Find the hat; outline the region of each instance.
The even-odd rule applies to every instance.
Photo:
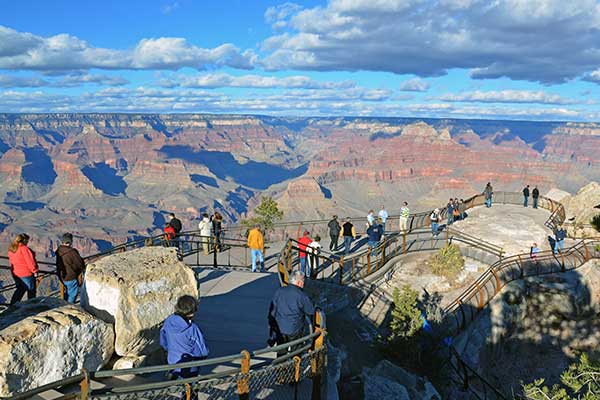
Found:
[[[66,233],[62,235],[61,242],[64,244],[72,244],[73,240],[73,235],[70,233]]]
[[[303,234],[304,236],[305,234],[305,236],[310,234],[310,232],[305,230]]]

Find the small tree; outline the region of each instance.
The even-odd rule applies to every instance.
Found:
[[[390,324],[391,334],[391,339],[404,339],[409,338],[416,334],[421,328],[423,324],[423,318],[420,311],[417,307],[418,299],[418,293],[407,284],[401,290],[395,287],[393,294],[393,306]]]
[[[464,266],[465,262],[458,246],[454,244],[443,246],[429,261],[433,273],[439,276],[446,277],[449,281],[454,281]]]
[[[249,218],[242,220],[242,225],[248,228],[252,227],[257,224],[265,231],[271,230],[274,223],[282,219],[283,217],[283,212],[279,210],[277,202],[268,196],[264,196],[261,198],[261,202],[253,211],[253,216]]]
[[[598,231],[600,232],[600,213],[592,218],[590,222],[593,227]]]
[[[580,357],[579,362],[570,365],[561,375],[561,384],[555,385],[551,388],[544,386],[544,379],[540,378],[529,384],[523,385],[523,391],[526,399],[533,400],[590,400],[600,398],[600,360],[591,357],[584,353]]]

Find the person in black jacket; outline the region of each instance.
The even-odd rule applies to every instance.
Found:
[[[176,218],[174,213],[170,213],[169,216],[169,223],[171,227],[175,230],[176,235],[180,233],[182,229],[182,225],[181,221],[177,218]]]
[[[337,219],[337,215],[333,215],[333,218],[329,221],[328,226],[330,238],[331,240],[329,246],[330,251],[336,251],[338,248],[338,242],[340,234],[341,228],[341,227]]]
[[[524,204],[523,202],[524,207],[528,207],[528,200],[530,195],[529,186],[530,185],[526,185],[526,186],[523,190]]]
[[[537,186],[535,186],[532,192],[533,204],[533,208],[537,209],[538,207],[539,190],[538,190]]]
[[[63,284],[65,288],[64,299],[71,303],[75,303],[75,301],[79,292],[80,282],[80,276],[83,272],[85,265],[84,261],[77,250],[72,247],[73,235],[70,233],[65,233],[61,239],[61,244],[55,252],[56,256],[56,260],[57,274],[60,280]]]

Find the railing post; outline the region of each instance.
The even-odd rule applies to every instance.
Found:
[[[191,400],[191,385],[188,383],[187,383],[183,386],[185,386],[185,399],[187,400]]]
[[[402,234],[402,238],[403,242],[402,245],[402,250],[403,254],[406,254],[407,252],[407,235],[406,231],[403,231]]]
[[[216,244],[216,242],[214,246],[213,244],[213,267],[216,268],[218,267],[218,261],[217,257],[218,257],[217,253],[218,253]]]
[[[339,262],[339,284],[342,285],[343,285],[343,278],[344,260],[344,256],[341,256]]]
[[[381,266],[385,265],[386,250],[387,246],[387,239],[385,236],[384,238],[382,250],[382,262]]]
[[[322,328],[321,314],[318,311],[315,315],[315,330],[321,334],[315,339],[311,356],[312,382],[312,393],[311,400],[321,400],[321,394],[322,376],[325,358],[321,351],[324,345],[324,332]],[[318,352],[318,354],[314,356],[314,352]]]
[[[241,359],[241,376],[237,382],[238,394],[240,400],[249,400],[249,378],[248,374],[250,369],[250,352],[244,349],[241,353],[242,358]]]
[[[449,227],[447,226],[445,230],[445,237],[446,245],[450,244],[449,243]]]
[[[63,299],[65,298],[65,287],[63,282],[59,277],[59,288],[60,298]],[[80,275],[81,277],[81,274]]]
[[[90,387],[90,383],[89,381],[90,379],[87,370],[83,369],[82,372],[84,376],[81,382],[80,383],[80,389],[81,395],[80,399],[83,400],[87,400],[89,396]]]
[[[367,275],[369,275],[371,271],[371,248],[368,249],[367,258]]]
[[[298,386],[300,379],[300,375],[301,357],[297,355],[293,357],[294,365],[294,399],[297,399],[298,391]]]

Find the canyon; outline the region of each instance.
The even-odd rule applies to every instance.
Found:
[[[75,245],[86,255],[128,240],[159,233],[169,212],[173,212],[183,221],[184,229],[195,230],[200,213],[219,210],[225,217],[226,225],[234,224],[247,215],[264,195],[274,196],[284,213],[284,220],[327,218],[332,214],[359,216],[384,204],[390,213],[397,213],[403,201],[409,201],[412,211],[422,211],[441,204],[450,197],[467,197],[480,192],[489,180],[497,190],[520,191],[525,184],[537,185],[543,194],[553,188],[573,193],[591,181],[600,180],[600,125],[592,123],[346,117],[311,118],[194,114],[0,114],[0,245],[3,249],[17,233],[26,232],[32,236],[31,246],[42,259],[51,258],[59,237],[65,230],[75,233]]]

